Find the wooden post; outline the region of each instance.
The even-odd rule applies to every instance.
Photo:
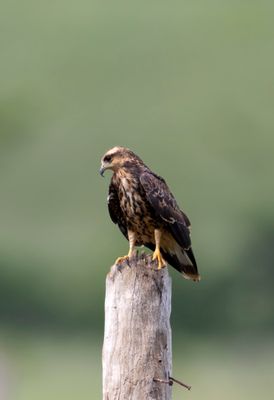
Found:
[[[115,264],[106,278],[105,315],[105,326],[103,352],[103,400],[171,400],[171,387],[168,383],[155,382],[153,378],[168,381],[171,374],[172,359],[170,317],[171,307],[171,280],[168,273],[168,269],[157,270],[157,266],[151,260],[151,256],[142,254],[140,257],[136,256],[118,268]]]

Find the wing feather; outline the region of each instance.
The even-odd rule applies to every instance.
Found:
[[[141,174],[140,181],[146,197],[155,214],[156,218],[160,218],[164,224],[166,228],[172,235],[176,241],[182,248],[187,249],[191,246],[190,234],[188,226],[191,224],[188,219],[178,206],[175,199],[164,180],[164,179],[148,170],[147,170]]]
[[[116,224],[118,224],[119,229],[120,229],[124,236],[128,239],[127,227],[126,220],[123,214],[122,210],[120,206],[120,203],[116,186],[112,180],[109,187],[109,191],[107,200],[108,206],[109,215],[110,215],[112,221]]]

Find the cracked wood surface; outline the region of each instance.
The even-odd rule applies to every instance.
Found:
[[[171,374],[171,365],[172,361],[170,317],[171,307],[171,281],[167,268],[158,271],[155,263],[151,261],[151,256],[143,254],[139,257],[135,256],[128,262],[124,262],[120,267],[113,265],[106,279],[105,316],[105,326],[103,352],[103,400],[141,400],[145,399],[162,400],[171,400],[171,389],[169,385],[153,381],[153,378],[167,380]]]

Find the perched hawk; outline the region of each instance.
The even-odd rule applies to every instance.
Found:
[[[102,158],[101,163],[100,174],[103,175],[105,170],[112,170],[113,172],[109,188],[108,203],[109,214],[113,222],[118,225],[122,233],[129,240],[129,254],[123,257],[119,257],[116,261],[116,265],[131,257],[135,246],[143,245],[154,251],[152,260],[157,260],[159,270],[169,264],[182,273],[185,278],[196,281],[201,280],[191,246],[190,231],[190,221],[184,212],[180,210],[175,199],[164,180],[149,169],[137,155],[127,148],[117,146],[109,150]]]

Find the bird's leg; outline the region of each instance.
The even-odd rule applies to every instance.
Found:
[[[152,260],[153,260],[157,259],[158,265],[158,270],[159,270],[166,266],[166,262],[163,258],[160,251],[161,232],[159,229],[155,229],[154,232],[155,242],[155,246],[156,244],[155,250],[153,254]]]
[[[120,264],[124,261],[130,258],[133,254],[134,249],[136,240],[136,236],[134,232],[129,230],[128,231],[129,249],[129,251],[127,255],[120,257],[117,258],[115,262],[115,265]]]

